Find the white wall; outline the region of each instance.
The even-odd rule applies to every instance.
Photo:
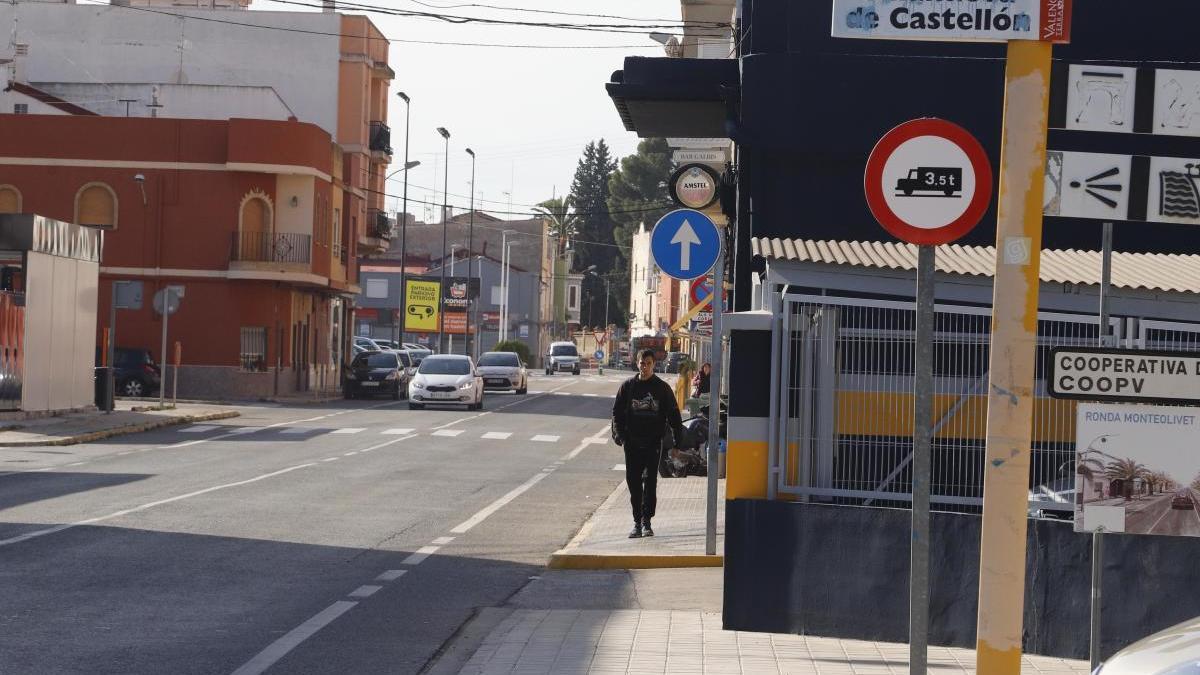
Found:
[[[32,252],[27,255],[24,375],[21,410],[29,411],[73,409],[91,405],[94,401],[93,375],[94,371],[98,281],[98,264]]]
[[[68,114],[63,111],[25,95],[14,91],[2,91],[4,86],[0,86],[0,114],[13,114],[15,104],[26,104],[28,108],[28,114],[46,115],[63,115]]]
[[[236,118],[264,119],[284,121],[293,114],[272,88],[261,86],[195,85],[129,83],[103,84],[88,82],[34,82],[29,84],[41,90],[104,116],[126,116],[126,104],[121,100],[134,100],[128,107],[128,116],[149,117],[152,109],[145,105],[156,99],[153,91],[157,88],[158,116],[188,119],[223,119]]]
[[[630,287],[630,312],[636,316],[630,323],[631,336],[639,336],[654,332],[656,307],[655,295],[646,293],[655,282],[656,274],[650,254],[650,233],[642,226],[632,239],[632,251],[630,261],[631,282]],[[643,321],[646,317],[650,319],[649,323]]]
[[[101,82],[206,84],[272,87],[301,121],[314,123],[336,137],[337,92],[340,52],[339,48],[340,16],[334,13],[273,12],[229,10],[172,10],[171,14],[187,14],[253,24],[284,27],[332,34],[324,35],[273,30],[208,21],[182,19],[176,16],[112,5],[31,3],[0,4],[0,27],[16,26],[16,42],[29,44],[29,54],[24,60],[24,77],[27,82]],[[0,45],[0,56],[7,56],[8,45]]]
[[[315,179],[310,176],[277,175],[276,196],[274,207],[275,232],[313,235],[313,224]],[[297,198],[297,205],[293,207],[291,203],[292,196]]]

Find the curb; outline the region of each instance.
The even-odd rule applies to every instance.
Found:
[[[181,416],[166,417],[160,420],[81,434],[74,436],[44,441],[20,441],[8,443],[0,442],[0,447],[22,447],[63,446],[84,443],[124,435],[133,434],[165,427],[239,417],[240,413],[235,411],[220,412]]]

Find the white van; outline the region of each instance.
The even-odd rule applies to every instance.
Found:
[[[545,371],[547,375],[552,375],[557,372],[569,371],[576,375],[580,375],[580,360],[576,345],[572,342],[552,342],[545,358]]]

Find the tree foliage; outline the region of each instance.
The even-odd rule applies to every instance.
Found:
[[[609,178],[617,165],[606,142],[602,139],[587,144],[577,166],[568,199],[575,209],[577,238],[572,243],[575,254],[575,270],[583,270],[593,266],[597,275],[606,275],[613,271],[619,256],[614,235],[614,224],[609,213]],[[605,287],[602,280],[593,275],[586,275],[583,281],[581,311],[581,323],[585,326],[599,326],[603,321]]]
[[[649,228],[671,209],[668,187],[668,181],[673,169],[670,148],[664,138],[641,140],[636,153],[621,159],[619,168],[610,176],[608,205],[615,223],[614,240],[621,246],[613,273],[613,300],[618,304],[622,326],[627,324],[630,277],[630,257],[632,250],[632,239],[642,222]]]

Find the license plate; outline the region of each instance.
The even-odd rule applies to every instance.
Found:
[[[506,380],[502,379],[486,379],[487,384],[498,385],[507,385],[510,383]]]
[[[380,382],[370,381],[365,381],[361,383],[361,386],[370,387],[375,387],[379,386]]]
[[[439,392],[431,392],[431,398],[440,399],[446,399],[455,398],[455,393]]]

